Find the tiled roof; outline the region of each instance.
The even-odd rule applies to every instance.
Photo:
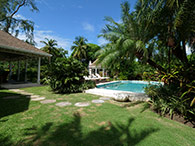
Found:
[[[34,46],[27,43],[17,38],[16,38],[9,34],[1,30],[0,31],[0,52],[1,50],[2,49],[12,51],[12,50],[18,52],[40,56],[47,57],[51,57],[51,55],[35,47]]]

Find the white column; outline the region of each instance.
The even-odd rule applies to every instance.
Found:
[[[27,82],[27,60],[25,60],[25,80],[23,81]]]
[[[95,68],[95,74],[97,74],[97,68]]]
[[[12,72],[12,64],[10,60],[9,65],[9,82],[11,80]]]
[[[40,84],[40,68],[41,62],[41,58],[39,56],[38,61],[38,66],[37,79],[37,83]]]
[[[104,67],[102,72],[103,78],[104,76]]]
[[[92,69],[89,69],[89,75],[91,78],[92,73]]]
[[[17,81],[21,80],[20,79],[20,61],[18,61],[18,70],[17,77]]]

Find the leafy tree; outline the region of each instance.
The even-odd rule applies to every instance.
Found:
[[[66,55],[68,52],[62,48],[57,48],[56,46],[58,45],[56,40],[46,38],[45,37],[46,41],[42,41],[40,42],[46,45],[42,48],[40,49],[52,55],[52,61],[56,59],[58,57],[66,57]]]
[[[76,37],[74,42],[72,43],[74,44],[71,48],[72,52],[73,51],[71,55],[73,57],[81,61],[82,61],[82,60],[87,58],[87,52],[86,54],[87,47],[88,47],[86,42],[88,41],[87,39],[81,36],[77,36],[79,37]]]
[[[140,60],[149,64],[160,71],[161,72],[165,72],[165,69],[154,61],[152,58],[155,52],[154,47],[155,43],[154,41],[150,41],[149,36],[150,35],[145,29],[145,23],[138,23],[135,13],[130,13],[130,10],[128,2],[125,2],[125,3],[121,5],[122,9],[122,23],[118,23],[114,21],[111,17],[107,17],[104,19],[109,22],[102,31],[102,33],[99,37],[103,37],[109,41],[110,43],[107,44],[104,49],[99,52],[100,56],[99,57],[99,61],[106,65],[116,64],[117,63],[119,59],[129,59],[133,61],[136,57]]]
[[[18,35],[20,31],[25,32],[26,36],[29,40],[30,41],[34,40],[33,39],[34,23],[30,20],[24,20],[23,18],[17,17],[16,16],[19,10],[23,7],[30,7],[31,11],[38,11],[38,9],[35,3],[35,0],[0,0],[0,29],[1,29],[8,33],[15,33],[15,37],[16,36]]]
[[[50,87],[51,85],[52,90],[58,93],[68,93],[81,92],[84,90],[89,88],[90,87],[95,87],[94,84],[94,83],[89,82],[91,83],[85,82],[86,81],[82,78],[87,74],[87,71],[81,62],[73,58],[74,57],[71,57],[67,58],[57,58],[53,63],[50,68],[49,73]]]
[[[100,46],[96,45],[97,44],[88,43],[87,46],[88,46],[86,50],[86,54],[87,58],[86,56],[86,62],[89,63],[89,61],[93,61],[92,62],[96,60],[97,56],[94,54],[101,49]]]

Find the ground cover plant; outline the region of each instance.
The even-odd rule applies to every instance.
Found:
[[[38,101],[32,101],[21,94],[19,99],[3,99],[3,97],[16,95],[16,93],[5,90],[0,90],[0,145],[4,146],[17,145],[47,145],[51,146],[58,145],[160,145],[164,146],[169,145],[176,145],[180,146],[187,145],[194,145],[195,141],[194,136],[195,132],[193,128],[187,126],[177,122],[161,117],[155,113],[145,108],[145,103],[140,102],[128,103],[120,103],[113,101],[105,101],[105,103],[99,104],[91,103],[92,99],[99,99],[99,96],[84,93],[70,94],[54,94],[49,86],[45,86],[43,87],[35,87],[22,89],[27,92],[46,97],[46,99],[56,99],[57,103],[42,104]],[[72,106],[62,107],[55,106],[55,104],[64,101],[68,101],[72,103]],[[90,102],[91,105],[87,107],[77,107],[73,105],[78,102]]]

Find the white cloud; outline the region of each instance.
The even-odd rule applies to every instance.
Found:
[[[70,51],[70,47],[71,47],[73,41],[70,39],[64,38],[60,36],[55,34],[53,31],[47,30],[35,30],[34,33],[34,40],[36,43],[36,47],[39,48],[43,47],[45,45],[39,41],[45,41],[45,38],[52,39],[56,40],[59,48],[60,47],[61,47],[66,50]],[[18,38],[22,40],[26,40],[26,38],[25,34],[19,34]]]
[[[94,26],[86,22],[82,24],[84,30],[91,32],[94,32],[95,28],[94,30]]]
[[[26,20],[27,18],[20,14],[17,14],[12,17],[18,19],[22,19]]]
[[[101,37],[102,38],[98,38],[98,42],[97,40],[99,46],[105,45],[105,44],[109,43],[107,40]]]

